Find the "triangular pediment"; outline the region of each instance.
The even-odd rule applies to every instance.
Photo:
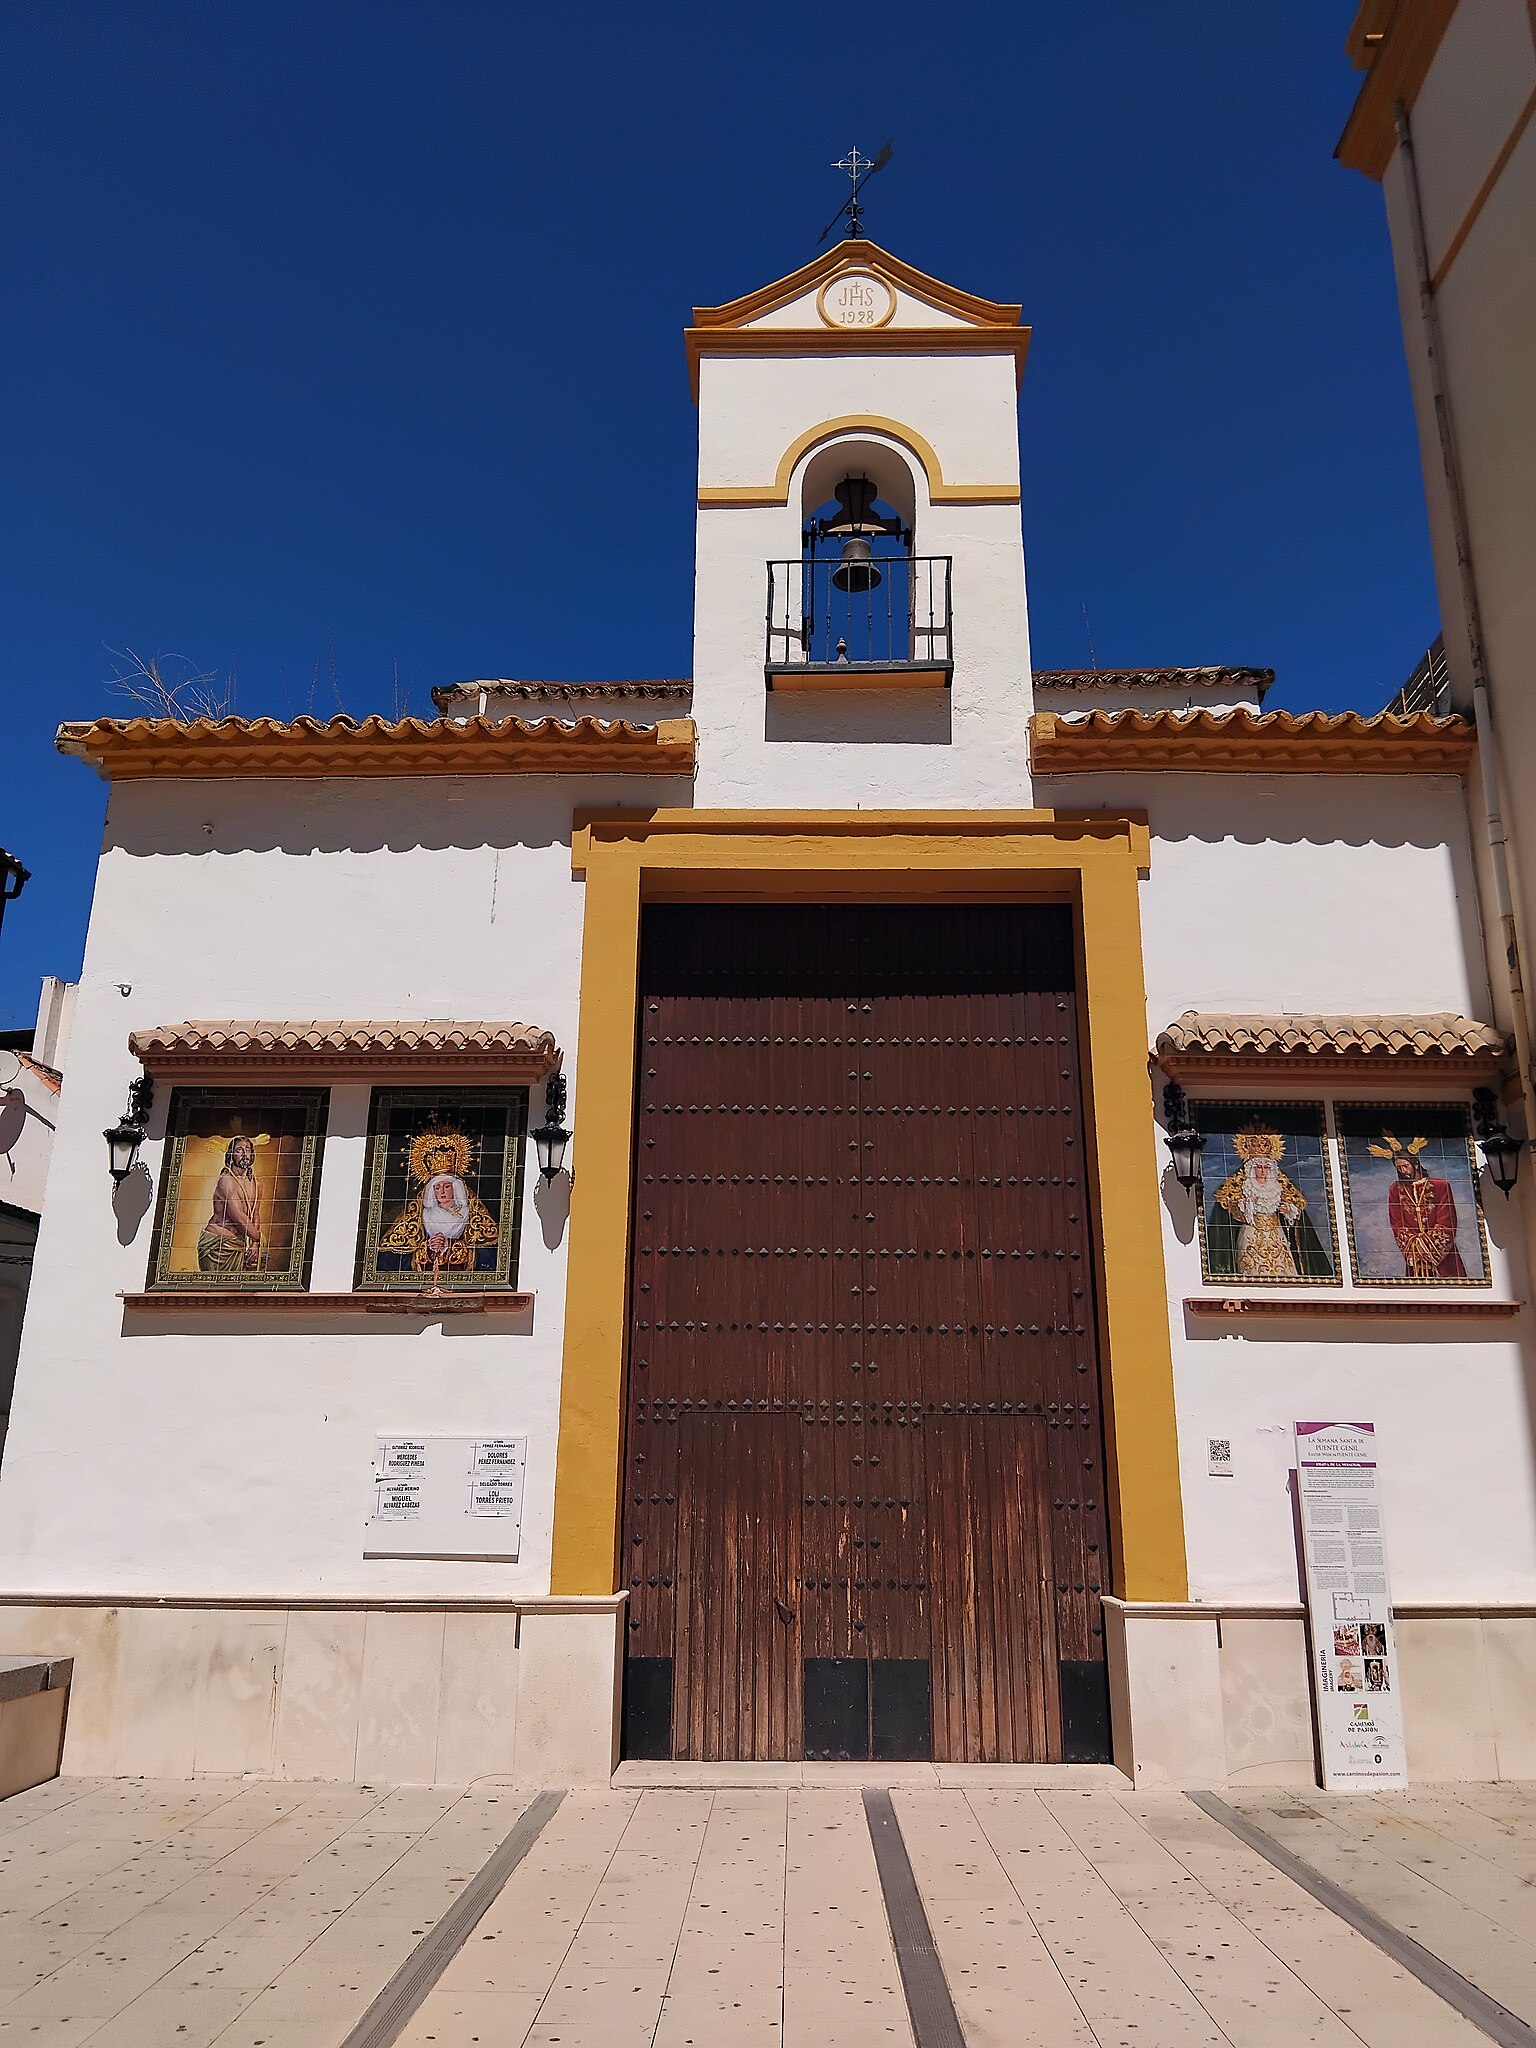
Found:
[[[921,327],[1018,328],[1023,308],[982,298],[924,274],[865,238],[845,240],[792,273],[721,306],[694,308],[694,328],[713,330],[767,327],[845,328]]]

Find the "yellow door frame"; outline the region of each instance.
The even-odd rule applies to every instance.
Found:
[[[1187,1601],[1188,1593],[1154,1127],[1150,1110],[1138,882],[1148,869],[1149,837],[1144,819],[1077,812],[758,812],[663,810],[577,814],[572,869],[586,884],[576,1075],[580,1171],[573,1185],[550,1590],[557,1595],[610,1595],[622,1586],[619,1560],[641,907],[645,901],[1071,901],[1077,908],[1090,1181],[1095,1193],[1101,1359],[1114,1591],[1129,1601]]]

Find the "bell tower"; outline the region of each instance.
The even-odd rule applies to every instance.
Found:
[[[699,422],[693,710],[701,733],[697,801],[711,806],[1019,806],[1029,802],[1026,730],[1031,703],[1016,421],[1017,392],[1029,338],[1018,307],[979,298],[922,274],[855,232],[801,270],[725,305],[696,309],[685,339]]]

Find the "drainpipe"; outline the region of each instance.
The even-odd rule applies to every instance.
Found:
[[[1509,868],[1506,829],[1502,814],[1498,761],[1480,609],[1462,481],[1448,396],[1443,378],[1443,349],[1429,263],[1418,173],[1406,106],[1399,100],[1394,109],[1395,126],[1405,171],[1422,323],[1438,437],[1451,512],[1461,593],[1466,617],[1473,682],[1473,708],[1496,912],[1503,941],[1527,1143],[1536,1145],[1536,1107],[1531,1074],[1531,1038]]]

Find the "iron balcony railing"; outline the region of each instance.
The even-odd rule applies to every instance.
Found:
[[[832,670],[845,665],[855,669],[914,667],[947,670],[952,661],[951,610],[951,558],[896,555],[875,558],[879,581],[867,589],[844,590],[833,580],[841,565],[837,558],[768,562],[765,664],[771,688],[776,672]]]

